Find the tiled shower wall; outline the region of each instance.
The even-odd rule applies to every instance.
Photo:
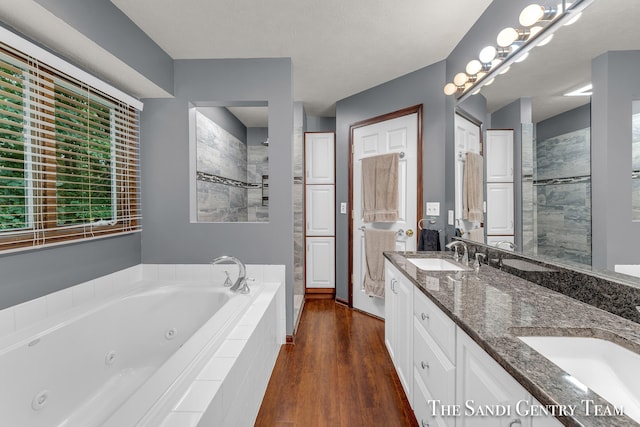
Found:
[[[196,115],[197,131],[197,170],[203,172],[243,182],[247,181],[247,145],[198,111]],[[198,221],[207,222],[231,222],[248,220],[247,199],[247,189],[224,184],[205,182],[197,180],[198,210],[197,215]]]
[[[263,184],[263,176],[268,176],[269,172],[268,157],[268,146],[260,145],[249,145],[247,148],[247,175],[246,179],[248,183],[252,183]],[[263,201],[263,192],[265,196],[269,192],[264,192],[262,188],[251,188],[247,190],[247,217],[249,222],[268,222],[269,218],[268,209],[268,200]],[[264,183],[268,183],[268,179]]]
[[[298,318],[301,302],[305,292],[304,283],[304,256],[305,252],[304,241],[304,149],[304,137],[303,133],[304,129],[304,115],[301,104],[297,104],[294,108],[293,158],[294,194],[294,272],[294,325]]]
[[[535,253],[556,258],[589,265],[591,264],[591,187],[590,128],[585,128],[541,141],[535,141],[533,180],[533,226]]]
[[[632,168],[633,172],[632,179],[632,221],[640,221],[640,113],[637,113],[632,116]],[[634,105],[638,103],[638,109],[640,109],[640,101],[634,101]]]

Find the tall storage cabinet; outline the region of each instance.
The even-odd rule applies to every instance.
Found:
[[[331,132],[305,133],[305,244],[306,248],[305,259],[305,286],[307,295],[317,295],[333,296],[335,292],[335,134]]]
[[[514,223],[514,172],[513,153],[514,135],[513,130],[487,130],[487,134],[485,150],[486,166],[486,225],[487,243],[491,245],[501,241],[506,241],[514,243],[515,230]]]

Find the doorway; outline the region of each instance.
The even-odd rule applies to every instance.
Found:
[[[349,202],[352,207],[349,218],[349,272],[350,282],[349,305],[358,310],[379,318],[384,318],[384,298],[369,297],[365,292],[363,283],[366,272],[366,260],[364,248],[364,229],[369,228],[380,230],[392,230],[396,232],[396,251],[415,251],[417,246],[417,223],[422,214],[422,105],[418,105],[381,116],[355,123],[350,128],[350,145]],[[362,159],[389,153],[399,153],[398,176],[398,219],[393,222],[364,222],[362,206]]]

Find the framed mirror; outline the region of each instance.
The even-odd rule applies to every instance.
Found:
[[[269,222],[269,154],[268,107],[266,102],[250,103],[208,103],[192,103],[189,110],[190,134],[190,221],[200,223],[231,222]]]

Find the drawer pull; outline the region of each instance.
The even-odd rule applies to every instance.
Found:
[[[512,421],[508,424],[508,427],[512,427],[516,425],[520,425],[521,426],[522,424],[520,419],[516,419]]]
[[[424,427],[429,427],[429,423],[425,422],[427,421],[421,420],[421,426]]]
[[[421,361],[421,365],[422,369],[429,369],[429,364],[424,362],[425,361]]]
[[[428,320],[429,319],[429,315],[424,313],[423,311],[421,314],[421,317],[423,321],[425,320]]]

